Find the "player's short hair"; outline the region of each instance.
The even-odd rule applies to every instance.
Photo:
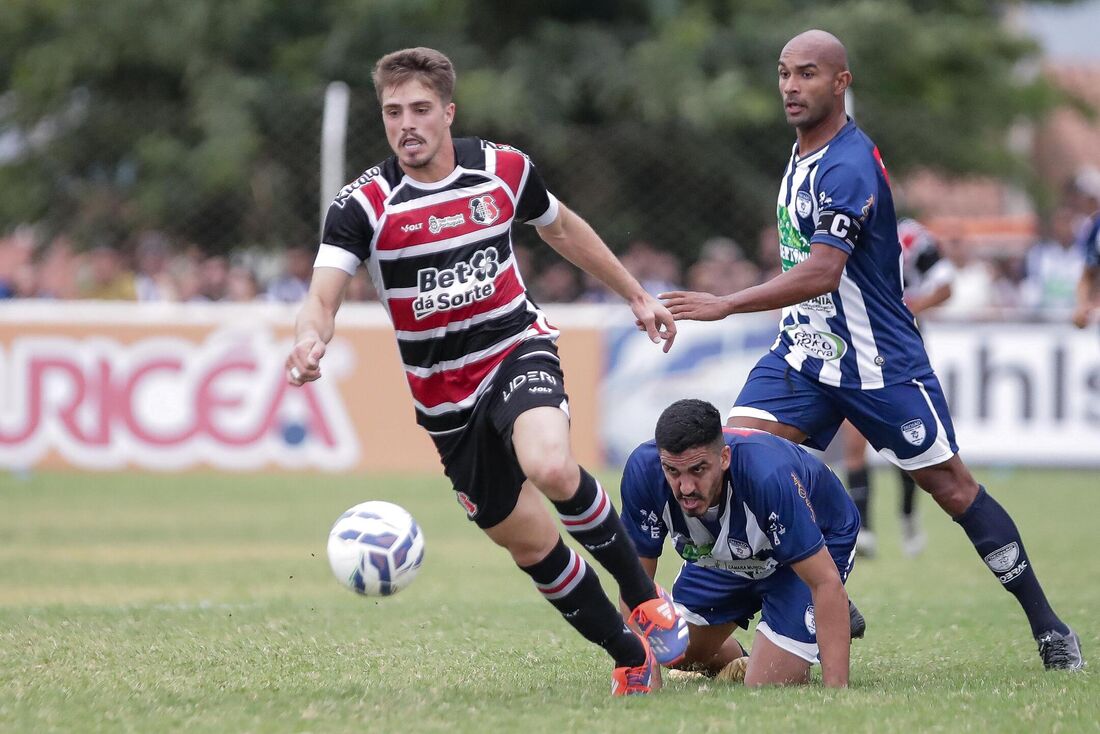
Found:
[[[452,63],[446,55],[434,49],[423,47],[418,47],[395,51],[384,56],[376,63],[372,76],[379,102],[385,89],[400,85],[411,79],[416,78],[437,93],[445,105],[452,101],[456,79],[456,74]]]
[[[683,399],[673,403],[664,410],[658,420],[655,429],[656,448],[674,454],[678,454],[689,449],[711,444],[722,440],[722,421],[718,410],[709,402],[696,399]]]

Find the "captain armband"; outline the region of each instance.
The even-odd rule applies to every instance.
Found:
[[[853,217],[846,213],[837,211],[822,211],[819,216],[818,225],[813,235],[822,235],[842,240],[850,247],[854,249],[860,239],[862,231],[862,222],[857,218]]]

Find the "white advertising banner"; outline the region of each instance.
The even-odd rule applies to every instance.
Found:
[[[1080,331],[1061,324],[991,323],[987,324],[929,323],[923,327],[933,366],[949,400],[961,454],[969,463],[982,464],[1100,467],[1100,339],[1095,330]],[[662,409],[675,400],[689,396],[709,400],[724,414],[733,403],[750,369],[775,340],[778,320],[770,314],[743,315],[720,322],[682,324],[674,349],[667,355],[648,348],[648,344],[627,338],[628,330],[608,331],[607,369],[603,385],[602,434],[609,463],[620,466],[636,445],[652,437],[653,426]]]

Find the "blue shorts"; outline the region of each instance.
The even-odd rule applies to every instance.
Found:
[[[948,460],[959,450],[945,397],[937,378],[932,372],[907,382],[869,390],[835,387],[823,384],[790,367],[781,357],[769,351],[751,371],[729,415],[759,418],[793,426],[807,435],[806,445],[823,451],[829,445],[844,419],[848,419],[880,454],[902,469],[913,470],[936,465]]]
[[[685,562],[673,585],[672,596],[684,619],[691,624],[706,626],[735,622],[746,629],[750,619],[762,610],[761,620],[756,629],[779,647],[812,663],[819,661],[811,590],[789,566],[781,566],[771,575],[761,580],[752,580],[725,570],[699,566]],[[847,580],[854,562],[858,522],[846,535],[827,539],[827,546],[843,582]]]

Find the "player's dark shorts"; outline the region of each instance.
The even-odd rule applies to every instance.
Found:
[[[526,478],[518,462],[512,443],[512,425],[521,414],[533,408],[546,406],[561,408],[568,416],[568,398],[564,386],[564,379],[555,345],[547,339],[531,339],[518,346],[501,364],[490,386],[477,402],[466,427],[458,432],[433,438],[442,460],[445,472],[469,518],[482,528],[490,528],[507,518],[516,505],[521,487]]]
[[[905,470],[914,470],[942,463],[959,451],[946,400],[938,380],[932,372],[909,381],[876,389],[865,390],[825,385],[792,368],[779,356],[769,351],[754,367],[729,414],[730,418],[741,416],[759,418],[794,426],[807,435],[806,445],[824,451],[846,417],[883,457]]]
[[[789,566],[779,566],[771,575],[759,580],[752,580],[728,571],[685,563],[673,584],[672,595],[681,614],[689,623],[699,625],[716,625],[734,623],[746,628],[750,619],[759,612],[763,612],[757,630],[777,646],[811,663],[817,663],[818,648],[811,590]],[[852,526],[826,538],[826,545],[842,580],[846,581],[853,567],[855,540],[860,525],[856,521]]]

